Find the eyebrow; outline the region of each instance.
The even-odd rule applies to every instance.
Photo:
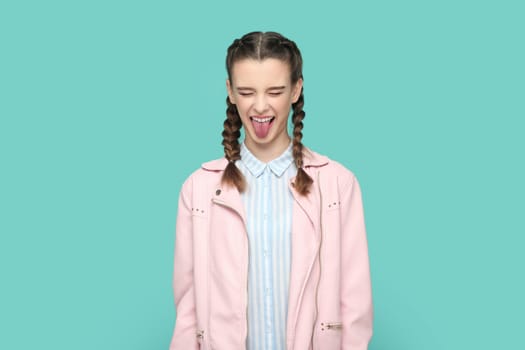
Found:
[[[239,91],[253,91],[255,90],[254,88],[246,87],[241,87],[243,86],[235,88]],[[267,89],[268,90],[282,90],[286,88],[286,86],[282,85],[284,86],[274,86]]]

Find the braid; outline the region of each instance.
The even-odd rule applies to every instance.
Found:
[[[226,111],[227,117],[224,122],[224,129],[222,133],[223,139],[222,144],[224,147],[225,156],[228,161],[228,164],[225,169],[221,180],[223,184],[234,186],[241,192],[245,191],[246,184],[243,176],[239,169],[235,165],[235,161],[241,159],[240,152],[240,145],[238,141],[242,124],[235,105],[227,98],[226,100],[227,104],[227,109]]]
[[[301,142],[302,138],[303,120],[305,116],[305,112],[303,111],[304,101],[303,91],[297,101],[297,102],[292,105],[293,111],[292,121],[294,126],[293,133],[293,156],[297,170],[298,168],[294,187],[301,195],[305,195],[309,193],[309,189],[313,182],[312,178],[307,174],[303,168],[303,146]]]

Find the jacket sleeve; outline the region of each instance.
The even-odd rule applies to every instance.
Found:
[[[191,178],[184,183],[179,197],[176,229],[173,282],[174,296],[176,307],[176,318],[174,331],[169,349],[174,350],[198,349],[199,347],[197,340],[197,325],[195,307],[194,285],[193,280],[193,234],[192,230],[191,195],[192,184]]]
[[[341,308],[343,324],[342,343],[342,350],[366,350],[372,336],[373,320],[373,311],[370,274],[368,249],[361,192],[358,181],[353,174],[342,188],[341,207],[342,211],[341,222],[342,233],[341,256]]]

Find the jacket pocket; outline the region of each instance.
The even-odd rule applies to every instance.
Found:
[[[343,326],[342,322],[323,322],[325,323],[321,323],[321,329],[322,331],[329,330],[336,330],[334,331],[340,330],[338,331],[342,330]]]
[[[342,330],[343,326],[342,322],[321,322],[320,325],[320,331],[318,327],[316,339],[314,342],[314,350],[340,350],[342,342]]]

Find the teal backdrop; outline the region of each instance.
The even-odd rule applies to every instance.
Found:
[[[299,43],[305,62],[305,144],[343,163],[357,175],[363,188],[370,252],[375,308],[375,332],[370,350],[525,349],[523,334],[525,307],[524,257],[525,99],[525,7],[523,1],[263,1],[2,1],[0,12],[0,349],[136,350],[167,349],[175,320],[171,281],[178,192],[184,179],[204,161],[221,156],[221,133],[225,112],[225,51],[233,39],[253,30],[277,30]]]

